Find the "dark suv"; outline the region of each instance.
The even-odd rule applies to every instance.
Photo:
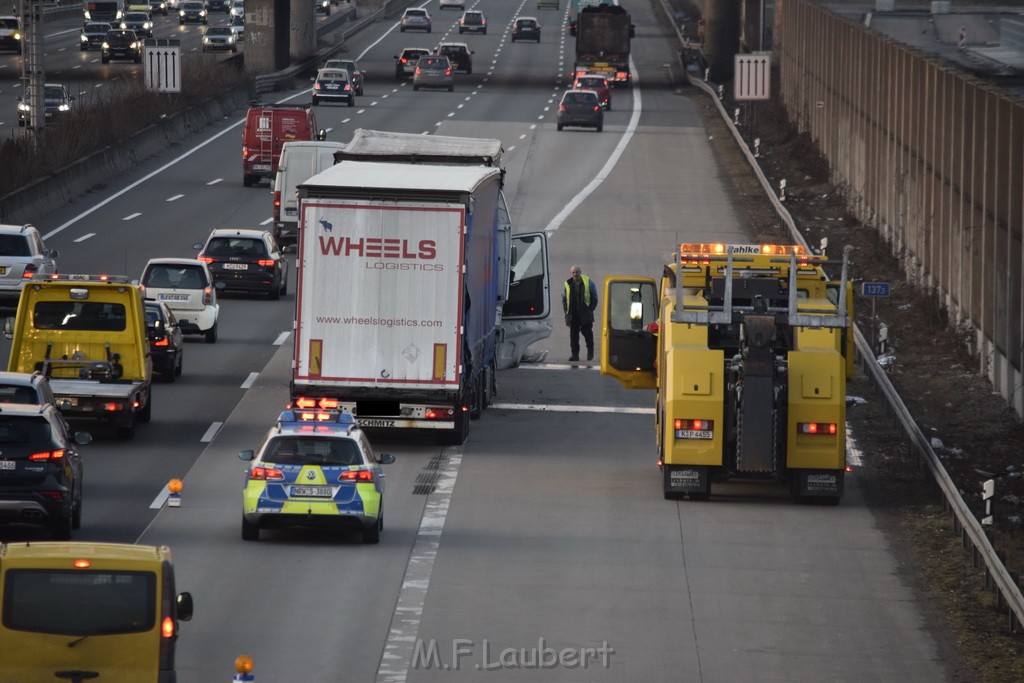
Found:
[[[205,244],[195,244],[196,249],[201,249],[198,259],[207,263],[216,287],[228,290],[255,292],[266,292],[273,301],[287,293],[288,261],[270,232],[252,229],[219,228],[213,230]]]
[[[452,66],[455,71],[461,71],[468,74],[472,74],[472,55],[475,53],[469,49],[467,44],[463,43],[441,43],[435,50],[435,54],[447,56]]]
[[[133,30],[125,29],[109,31],[106,36],[102,45],[101,62],[106,65],[111,59],[131,60],[140,64],[142,60],[142,42]]]
[[[77,432],[72,436],[57,409],[49,405],[0,404],[0,523],[19,523],[49,527],[54,540],[70,540],[72,531],[80,527],[82,506],[82,464],[75,444],[87,444],[92,438],[87,432]]]
[[[46,376],[39,372],[28,373],[10,372],[0,372],[0,403],[31,404],[43,404],[56,406],[55,398]]]

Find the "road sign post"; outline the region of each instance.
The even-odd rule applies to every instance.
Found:
[[[143,59],[144,65],[145,88],[151,91],[169,93],[181,93],[181,54],[180,41],[176,39],[146,39]]]
[[[862,282],[862,296],[871,298],[872,304],[872,336],[871,340],[873,349],[878,349],[879,345],[876,310],[876,300],[881,297],[890,297],[891,283],[883,282]]]

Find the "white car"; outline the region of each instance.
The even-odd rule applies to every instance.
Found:
[[[231,5],[229,11],[229,15],[231,19],[238,17],[244,18],[244,4],[243,0],[234,0]]]
[[[219,309],[214,281],[206,262],[191,258],[157,258],[149,261],[144,268],[140,282],[145,298],[165,303],[173,312],[183,333],[204,335],[207,343],[216,343]]]
[[[56,259],[59,255],[56,250],[46,249],[39,231],[31,225],[0,225],[0,307],[6,304],[12,307],[17,305],[21,291],[27,281],[37,275],[50,275],[56,272]]]

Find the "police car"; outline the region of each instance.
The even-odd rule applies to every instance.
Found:
[[[355,424],[351,415],[338,412],[330,399],[321,399],[314,407],[300,407],[282,412],[257,453],[249,449],[238,454],[242,460],[251,461],[243,486],[242,539],[258,540],[261,528],[302,527],[332,527],[351,530],[361,530],[363,543],[378,543],[383,526],[382,507],[384,476],[381,465],[394,462],[394,456],[385,453],[375,457],[367,437]]]

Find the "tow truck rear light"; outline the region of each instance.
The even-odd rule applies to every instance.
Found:
[[[712,420],[700,419],[675,419],[673,423],[675,439],[692,439],[709,440],[714,438],[714,423]]]
[[[284,478],[283,474],[280,470],[273,468],[269,468],[261,466],[255,466],[250,471],[249,476],[250,480],[265,480],[269,481],[274,480],[283,480]]]
[[[116,402],[108,402],[101,405],[105,412],[121,412],[124,408],[123,404]]]
[[[424,415],[426,419],[439,420],[451,419],[454,415],[454,410],[450,408],[427,408]]]
[[[168,616],[161,621],[161,634],[163,638],[170,638],[174,637],[175,628],[173,619]]]
[[[34,453],[28,456],[28,461],[39,462],[45,462],[59,460],[63,458],[65,454],[63,448],[51,451],[46,451]]]
[[[349,470],[347,471],[343,471],[339,476],[339,482],[373,482],[374,480],[373,472],[369,470]]]
[[[837,432],[837,423],[797,423],[797,432],[800,434],[835,435]]]

